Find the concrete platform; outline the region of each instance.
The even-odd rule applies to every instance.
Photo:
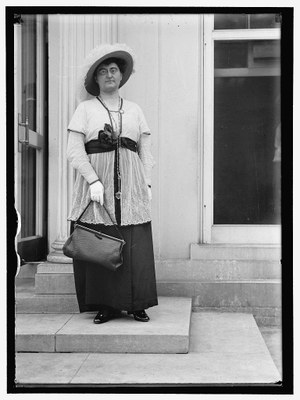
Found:
[[[51,352],[55,351],[56,342],[56,334],[68,321],[73,316],[69,314],[22,314],[16,316],[16,339],[15,341],[16,351],[37,352]]]
[[[278,382],[281,378],[278,372],[252,315],[248,314],[220,313],[213,312],[211,313],[192,313],[190,348],[188,354],[130,354],[60,353],[18,353],[16,357],[16,376],[17,384],[21,386],[32,385],[54,384],[97,386],[101,385],[152,384],[162,385],[167,384],[261,384]]]
[[[187,353],[189,348],[190,321],[192,304],[191,299],[174,297],[170,298],[160,297],[158,306],[147,310],[151,320],[147,323],[139,323],[125,313],[120,318],[114,319],[104,324],[96,325],[92,321],[97,312],[78,314],[18,314],[16,318],[17,333],[16,338],[16,350],[26,352],[36,351],[41,352],[79,352],[124,353]]]

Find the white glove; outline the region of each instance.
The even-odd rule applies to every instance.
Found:
[[[152,192],[150,187],[148,185],[148,193],[150,201],[152,200]]]
[[[103,205],[104,199],[104,188],[101,182],[100,181],[96,181],[90,185],[90,190],[91,200],[99,202],[102,206]]]

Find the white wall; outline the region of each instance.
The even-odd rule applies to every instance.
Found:
[[[153,173],[153,231],[156,257],[164,259],[177,258],[189,258],[189,245],[199,241],[199,230],[200,226],[199,215],[200,204],[198,196],[200,107],[200,36],[199,15],[161,15],[118,15],[118,41],[126,43],[134,49],[138,57],[136,72],[127,84],[123,93],[127,98],[140,104],[145,114],[153,134],[153,153],[156,163]]]

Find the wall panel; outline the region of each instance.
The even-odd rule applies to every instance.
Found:
[[[130,79],[123,93],[128,98],[140,104],[144,111],[153,133],[153,153],[157,163],[153,171],[153,228],[156,258],[188,258],[190,243],[198,241],[198,232],[199,228],[198,213],[199,206],[198,197],[198,157],[199,113],[200,109],[199,100],[200,69],[199,64],[199,15],[165,15],[118,15],[118,42],[125,42],[135,50],[138,57],[136,74]]]
[[[161,109],[160,118],[161,178],[161,193],[160,200],[162,209],[161,226],[161,258],[189,258],[189,244],[198,241],[198,214],[199,210],[198,191],[198,163],[199,113],[200,109],[199,98],[200,77],[199,54],[200,45],[198,32],[199,28],[198,15],[161,15],[160,20],[160,70],[161,74],[160,97]]]

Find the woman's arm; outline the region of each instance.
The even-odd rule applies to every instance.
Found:
[[[90,185],[90,190],[91,200],[99,202],[103,206],[104,188],[90,162],[87,154],[85,150],[84,141],[84,135],[78,132],[73,131],[69,131],[69,135],[67,149],[67,158],[72,166],[85,178]]]
[[[151,187],[151,177],[152,169],[155,164],[151,151],[151,134],[147,132],[141,134],[140,137],[138,144],[138,153],[144,167],[145,176],[146,178],[146,182],[149,187]]]
[[[89,160],[89,158],[85,150],[84,141],[84,135],[78,132],[70,131],[69,130],[69,134],[67,148],[67,158],[71,165],[87,180],[89,184],[91,184],[99,179]]]

